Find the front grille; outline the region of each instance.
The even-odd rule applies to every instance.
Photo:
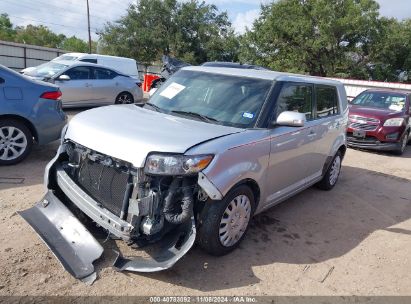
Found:
[[[352,121],[363,121],[367,123],[375,124],[379,124],[380,122],[380,120],[378,119],[366,117],[361,116],[357,115],[350,115],[349,118]]]
[[[81,161],[77,176],[77,184],[95,200],[115,215],[120,216],[123,204],[123,200],[125,195],[129,174],[123,172],[117,168],[105,166],[97,162],[87,159]]]
[[[353,123],[350,123],[349,127],[353,129],[359,130],[370,131],[375,131],[378,127],[378,125],[368,124],[359,123],[355,122],[351,122]]]
[[[350,121],[349,128],[355,129],[356,130],[371,131],[375,131],[378,127],[380,123],[380,120],[373,118],[365,117],[357,115],[350,115],[349,117]]]

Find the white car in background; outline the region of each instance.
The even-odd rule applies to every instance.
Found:
[[[129,58],[114,56],[96,54],[80,53],[66,53],[52,60],[54,62],[58,61],[85,62],[97,64],[105,66],[137,79],[140,79],[138,68],[136,60]]]
[[[143,99],[143,92],[141,88],[141,81],[138,79],[102,65],[91,63],[76,61],[54,60],[38,66],[24,73],[28,77],[53,83],[58,85],[63,94],[62,101],[64,107],[93,106],[113,104],[126,104],[138,102]]]

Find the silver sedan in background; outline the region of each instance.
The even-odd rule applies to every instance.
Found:
[[[113,104],[125,104],[137,102],[143,100],[143,93],[140,80],[101,65],[90,63],[77,63],[60,61],[56,63],[52,61],[41,65],[24,73],[28,77],[53,83],[58,85],[63,94],[62,99],[63,107],[93,106]]]

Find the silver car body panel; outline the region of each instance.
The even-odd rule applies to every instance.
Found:
[[[305,122],[301,127],[278,126],[270,128],[243,129],[207,123],[158,112],[131,105],[103,107],[83,112],[75,116],[64,131],[62,142],[69,140],[92,150],[129,163],[136,168],[142,168],[148,155],[152,153],[175,153],[188,155],[213,154],[212,162],[199,174],[197,183],[207,194],[211,200],[222,200],[232,188],[241,183],[252,183],[253,189],[258,188],[258,205],[256,211],[258,213],[282,201],[320,181],[338,150],[347,145],[345,132],[348,119],[348,113],[345,90],[342,84],[331,80],[265,71],[242,70],[225,68],[187,67],[188,70],[199,71],[245,77],[254,77],[275,80],[333,85],[338,89],[340,114]],[[83,191],[56,163],[59,154],[64,152],[64,148],[60,147],[57,156],[47,165],[44,184],[49,185],[49,171],[54,174],[59,187],[74,204],[93,220],[115,235],[127,240],[129,225],[103,208]],[[182,257],[193,245],[196,233],[193,217],[191,222],[187,222],[178,233],[169,235],[159,241],[160,253],[147,260],[138,259],[130,260],[119,255],[114,264],[117,269],[146,272],[162,270],[170,267]],[[39,234],[45,239],[46,226],[58,227],[47,215],[44,225],[31,224],[36,230],[36,225],[41,227]],[[93,242],[94,252],[85,259],[88,264],[100,254],[100,249]],[[25,218],[38,212],[29,212]],[[179,241],[183,240],[183,246],[178,245]]]
[[[191,147],[214,138],[245,131],[241,129],[222,126],[165,114],[146,109],[133,105],[117,105],[113,106],[103,107],[80,113],[71,120],[66,133],[65,138],[91,149],[118,159],[129,162],[136,167],[142,167],[148,154],[152,152],[178,153],[182,154]]]
[[[94,270],[93,261],[99,258],[103,252],[103,248],[77,218],[50,190],[40,202],[31,208],[19,213],[39,235],[60,262],[65,269],[76,278],[88,283],[92,283],[96,277]]]
[[[133,96],[134,102],[140,102],[143,98],[143,91],[136,83],[140,81],[135,78],[126,76],[112,68],[97,64],[75,61],[66,61],[63,60],[55,62],[68,66],[52,76],[53,81],[60,89],[62,93],[62,101],[63,107],[69,107],[90,106],[114,104],[117,96],[123,92],[128,92]],[[71,69],[76,68],[76,67],[99,68],[110,70],[120,74],[112,79],[82,79],[58,80],[59,76],[64,75]],[[33,79],[43,80],[43,77],[35,77],[27,75],[26,76]]]

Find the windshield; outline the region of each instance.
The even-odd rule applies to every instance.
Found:
[[[38,66],[26,73],[26,75],[32,76],[35,77],[52,77],[67,67],[68,66],[60,63],[50,62],[49,62]]]
[[[381,92],[364,92],[357,96],[351,103],[354,105],[375,108],[391,110],[400,112],[404,111],[406,103],[406,95],[401,93]]]
[[[149,100],[149,105],[157,110],[176,115],[182,115],[188,118],[201,119],[208,122],[244,128],[253,127],[272,84],[272,81],[252,78],[239,77],[193,71],[186,71],[182,70],[173,75]]]

